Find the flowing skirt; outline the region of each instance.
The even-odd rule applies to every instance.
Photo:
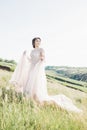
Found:
[[[53,96],[49,95],[48,96],[47,88],[47,84],[45,72],[44,65],[44,61],[39,61],[35,64],[34,64],[29,60],[27,59],[26,55],[22,54],[21,59],[20,59],[18,64],[10,80],[10,83],[14,85],[16,90],[16,91],[21,92],[26,95],[27,95],[27,97],[35,99],[35,100],[40,102],[40,103],[45,101],[49,102],[51,101],[53,102],[61,108],[69,111],[78,112],[78,113],[83,111],[81,110],[74,105],[71,99],[66,96],[62,94],[54,95]]]

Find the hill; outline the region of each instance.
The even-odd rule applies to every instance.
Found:
[[[46,103],[43,105],[37,104],[31,100],[29,99],[26,100],[19,92],[19,94],[15,93],[13,86],[10,86],[9,84],[9,80],[11,77],[13,72],[5,70],[0,69],[0,129],[5,130],[17,130],[15,129],[22,130],[45,130],[87,130],[87,94],[81,91],[67,87],[61,83],[53,77],[52,77],[54,72],[51,71],[47,72],[46,70],[47,80],[47,84],[48,94],[51,95],[60,94],[60,93],[64,94],[70,98],[71,98],[74,104],[76,104],[76,106],[80,108],[85,112],[82,114],[78,114],[70,112],[65,111],[52,104]],[[44,124],[43,122],[44,120]]]
[[[46,70],[51,70],[55,72],[59,75],[65,77],[73,79],[80,81],[87,81],[87,67],[74,67],[60,66],[46,66]]]
[[[15,71],[14,70],[17,64],[14,60],[9,60],[0,58],[0,69],[11,71]]]

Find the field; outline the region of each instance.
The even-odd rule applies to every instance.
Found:
[[[87,82],[85,81],[80,81],[72,79],[67,77],[61,76],[54,71],[50,70],[46,70],[47,77],[50,79],[51,78],[52,79],[56,79],[58,83],[59,83],[70,88],[71,88],[82,91],[87,93]]]
[[[20,94],[18,94],[14,91],[14,87],[10,85],[9,84],[9,79],[11,78],[12,72],[5,70],[0,69],[0,130],[87,130],[87,98],[86,87],[84,87],[84,82],[74,81],[76,80],[70,80],[70,82],[64,82],[64,80],[69,81],[69,79],[64,79],[60,81],[61,76],[58,80],[58,77],[54,76],[54,74],[50,71],[46,71],[47,77],[47,87],[49,95],[60,94],[60,93],[64,94],[72,99],[74,104],[79,108],[83,110],[83,113],[81,114],[74,113],[72,112],[68,112],[57,107],[56,105],[52,104],[45,103],[43,107],[42,105],[36,103],[29,99],[30,100],[26,100],[25,97]],[[82,87],[83,87],[83,90],[81,91],[79,87]],[[77,90],[75,87],[74,89],[74,85],[76,87],[77,85]],[[63,84],[66,83],[68,84]]]

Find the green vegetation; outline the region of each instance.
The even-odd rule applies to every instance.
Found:
[[[0,59],[0,68],[6,70],[10,71],[14,71],[15,68],[17,63],[13,60],[6,60],[5,58],[5,60],[1,58]]]
[[[60,76],[53,71],[52,70],[48,70],[46,71],[47,73],[47,78],[52,78],[57,80],[57,82],[59,82],[61,84],[71,88],[79,90],[85,92],[87,92],[87,82],[79,81],[68,78]]]
[[[62,85],[60,87],[59,84],[54,77],[49,77],[48,75],[53,76],[49,74],[51,74],[51,72],[47,73],[47,78],[48,84],[47,82],[48,93],[51,94],[59,93],[60,91],[64,93],[71,98],[73,98],[74,103],[80,108],[83,109],[84,113],[82,114],[78,114],[70,112],[68,112],[59,108],[56,105],[45,102],[44,105],[41,105],[36,103],[29,99],[26,99],[21,93],[17,94],[15,91],[13,86],[9,85],[9,79],[11,78],[12,72],[4,70],[0,70],[0,130],[87,130],[87,94],[80,91],[74,90],[68,87],[66,92],[66,87]],[[72,93],[74,92],[75,94]]]
[[[46,70],[51,70],[55,72],[56,72],[57,75],[64,77],[69,78],[80,81],[87,81],[87,67],[74,67],[60,66],[46,66]]]

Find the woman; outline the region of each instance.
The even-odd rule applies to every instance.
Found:
[[[67,97],[66,96],[62,94],[51,96],[48,95],[46,86],[47,86],[45,71],[44,67],[45,59],[45,53],[43,48],[40,48],[41,40],[41,38],[37,37],[32,40],[32,44],[34,49],[31,51],[30,56],[31,57],[27,56],[27,55],[26,51],[24,51],[20,60],[14,72],[10,81],[10,83],[14,84],[16,89],[16,91],[21,92],[27,96],[28,98],[32,98],[34,100],[40,102],[38,103],[43,103],[45,101],[49,102],[51,101],[60,107],[66,110],[71,111],[78,112],[82,112],[82,110],[78,109],[72,102],[72,100]]]

